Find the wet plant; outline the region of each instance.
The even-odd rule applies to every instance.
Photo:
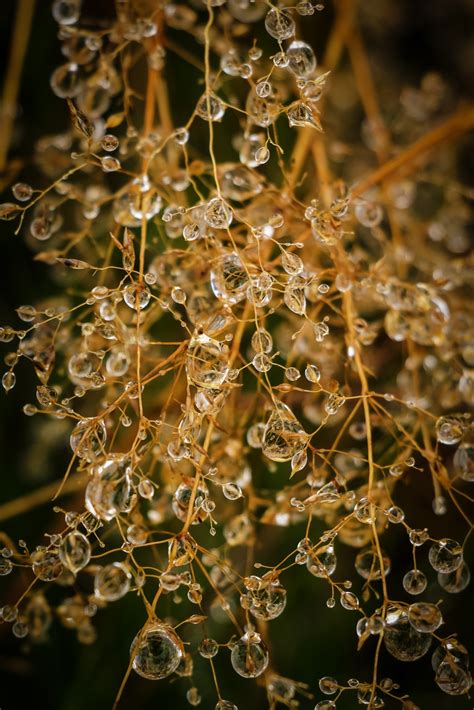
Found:
[[[356,706],[417,708],[407,689],[378,671],[381,654],[411,663],[432,652],[433,682],[451,697],[469,693],[472,681],[462,634],[443,633],[443,605],[426,597],[427,584],[436,584],[440,597],[464,591],[471,578],[464,552],[472,530],[469,508],[474,471],[474,429],[468,412],[474,398],[474,323],[469,303],[468,200],[472,195],[454,168],[460,139],[474,125],[474,108],[459,104],[440,76],[430,72],[418,87],[394,86],[381,101],[361,29],[371,11],[347,0],[334,2],[334,21],[325,49],[303,41],[305,23],[328,8],[303,1],[278,5],[261,0],[200,0],[183,4],[154,0],[116,0],[111,15],[93,22],[79,0],[54,0],[52,10],[64,59],[50,77],[50,90],[64,101],[68,129],[39,139],[34,156],[42,184],[13,181],[10,200],[0,206],[3,231],[23,235],[38,261],[50,266],[61,294],[18,307],[16,320],[0,329],[5,347],[3,389],[9,393],[25,360],[34,370],[38,384],[23,412],[41,422],[45,448],[58,437],[70,447],[69,465],[31,503],[50,500],[56,524],[45,540],[14,541],[2,533],[0,575],[24,575],[24,590],[0,612],[16,637],[42,643],[55,623],[75,631],[79,643],[94,644],[97,619],[107,606],[138,597],[143,609],[129,647],[120,649],[124,671],[110,695],[118,707],[131,673],[153,681],[185,677],[187,703],[198,706],[203,690],[193,681],[194,666],[206,668],[216,710],[237,709],[222,687],[214,658],[222,655],[243,683],[257,683],[266,689],[266,706],[334,708],[349,695]],[[272,621],[290,612],[286,580],[295,576],[327,592],[327,613],[353,615],[353,649],[371,646],[372,676],[345,681],[342,668],[308,686],[274,663],[272,649],[280,643]],[[407,513],[400,490],[421,485],[439,518],[455,509],[465,531],[459,539],[431,534],[422,517]],[[194,79],[185,117],[178,108],[169,66],[176,60],[188,65]],[[383,546],[395,528],[398,544],[412,551],[412,566],[393,582],[393,562]],[[360,103],[365,115],[355,139],[341,140],[347,115]],[[353,560],[351,578],[339,573],[340,560]],[[18,512],[14,500],[0,510],[0,520]],[[302,532],[294,546],[291,529]]]

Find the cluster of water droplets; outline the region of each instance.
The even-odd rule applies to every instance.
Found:
[[[411,267],[411,251],[387,240],[387,225],[396,217],[405,231],[416,198],[417,182],[407,179],[357,195],[353,168],[340,168],[345,179],[329,186],[323,176],[298,185],[290,150],[277,144],[281,125],[297,134],[294,163],[301,159],[297,142],[311,130],[317,152],[323,127],[319,113],[329,77],[311,45],[298,37],[299,22],[325,8],[306,1],[284,6],[239,0],[168,4],[155,13],[120,1],[106,29],[83,22],[81,0],[55,0],[52,7],[65,60],[50,76],[51,91],[63,101],[71,128],[38,141],[34,160],[50,185],[42,191],[20,181],[12,186],[13,201],[0,205],[0,220],[20,220],[39,262],[55,266],[62,295],[17,308],[20,327],[1,327],[0,342],[13,344],[1,382],[7,394],[16,386],[15,368],[22,359],[31,362],[39,383],[24,415],[51,415],[43,431],[45,447],[69,438],[72,457],[62,485],[82,492],[82,511],[55,510],[63,519],[61,531],[30,551],[24,541],[0,550],[0,575],[7,576],[18,567],[30,568],[34,585],[18,604],[2,606],[1,617],[17,637],[43,643],[55,616],[86,645],[96,640],[95,615],[132,594],[143,598],[148,619],[130,644],[130,668],[145,679],[193,678],[193,663],[208,663],[224,649],[237,676],[263,681],[270,702],[295,708],[308,687],[278,674],[270,649],[278,642],[278,616],[289,612],[292,573],[328,589],[327,607],[354,618],[359,648],[374,635],[395,660],[416,661],[437,644],[431,659],[437,686],[449,695],[462,695],[471,688],[468,654],[456,636],[439,637],[443,607],[420,597],[431,583],[450,595],[464,591],[471,579],[462,541],[433,538],[398,505],[398,484],[429,472],[435,482],[433,513],[440,517],[474,479],[473,426],[464,406],[474,402],[472,324],[456,290],[464,285],[460,261],[449,269],[430,253]],[[203,86],[179,126],[162,85],[172,48],[162,41],[169,27],[186,45],[190,34],[204,50]],[[385,694],[398,699],[396,682],[375,677],[374,681],[320,679],[318,710],[334,709],[340,693],[355,691],[359,704],[382,708]],[[412,555],[413,564],[392,587],[393,561],[379,538],[396,534]],[[347,154],[377,150],[375,128],[363,126],[363,146],[353,149],[333,141],[328,146],[336,164]],[[262,530],[280,531],[292,525],[307,530],[296,546],[266,544]],[[432,81],[404,103],[429,113],[436,87]],[[460,251],[441,231],[446,210],[428,229],[432,242]],[[132,94],[145,97],[144,124],[138,124],[127,102]],[[201,703],[201,690],[193,684],[185,694],[190,706]],[[71,589],[55,607],[47,586]],[[352,559],[354,579],[338,577],[344,558]],[[135,86],[134,62],[148,78],[148,88]],[[176,618],[160,618],[162,597],[167,598]],[[187,625],[201,626],[199,643],[187,640]],[[215,710],[237,710],[236,704],[219,696]]]

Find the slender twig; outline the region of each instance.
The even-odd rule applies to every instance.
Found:
[[[8,150],[10,145],[17,105],[17,100],[21,76],[29,38],[35,6],[35,0],[18,0],[15,22],[9,58],[0,111],[0,172],[4,170],[6,163]]]
[[[351,190],[352,197],[357,197],[361,196],[373,187],[403,168],[415,169],[417,159],[424,157],[439,145],[453,141],[474,128],[474,106],[470,105],[462,108],[446,120],[399,153],[400,154],[385,163],[354,185]]]

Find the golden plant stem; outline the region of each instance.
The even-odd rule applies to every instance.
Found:
[[[385,125],[378,100],[369,61],[359,32],[354,31],[348,39],[348,46],[357,86],[367,116],[371,122],[378,139],[375,150],[379,161],[383,167],[390,148],[390,136]],[[435,455],[432,448],[431,439],[425,422],[422,422],[421,429],[424,446],[429,455],[428,459],[435,497],[438,498],[441,494],[441,485],[434,464]],[[390,201],[387,200],[387,211],[391,228],[394,244],[401,245],[400,232]],[[419,396],[419,379],[418,372],[415,368],[413,375],[413,382],[417,396]],[[416,350],[415,344],[408,338],[407,346],[410,357],[414,357]],[[382,179],[382,188],[387,199],[387,176]],[[372,697],[376,688],[373,684]],[[398,268],[399,276],[403,275]],[[449,493],[449,486],[446,487]],[[424,139],[420,139],[419,143]]]
[[[389,158],[391,147],[391,137],[384,120],[379,101],[370,63],[360,32],[357,28],[347,37],[347,45],[357,87],[364,110],[376,137],[374,150],[380,165],[384,164]],[[390,198],[388,190],[388,183],[382,182],[382,194],[385,202],[394,248],[399,250],[403,245],[402,238],[399,226]],[[404,267],[397,262],[396,268],[399,278],[405,277]]]
[[[231,609],[225,609],[225,597],[222,593],[213,582],[206,568],[202,562],[197,556],[195,561],[203,574],[219,599],[223,608],[226,614],[241,635],[245,632],[244,631]]]
[[[321,197],[323,203],[326,208],[330,207],[332,197],[331,182],[331,176],[328,159],[324,143],[322,137],[319,135],[312,145],[311,148],[319,180]]]
[[[375,512],[375,507],[371,499],[371,496],[375,481],[375,471],[373,450],[372,427],[370,418],[369,391],[367,377],[360,353],[360,344],[357,342],[354,325],[354,315],[353,300],[351,291],[346,291],[343,295],[343,301],[345,316],[349,333],[349,340],[348,344],[354,349],[354,361],[360,382],[363,397],[362,401],[366,428],[367,446],[369,471],[368,486],[368,498],[371,505],[371,516],[374,520],[371,524],[373,538],[379,561],[381,573],[381,580],[384,599],[385,604],[388,599],[388,592],[384,570],[384,562],[378,533],[376,525]],[[376,663],[374,669],[375,679],[372,689],[372,700],[375,692],[376,672]]]
[[[157,365],[143,377],[140,382],[144,385],[153,380],[158,374],[164,366],[166,366],[175,360],[187,346],[188,341],[183,341],[179,347],[169,356],[162,361],[159,365]],[[115,410],[124,398],[125,399],[128,395],[127,390],[123,390],[119,396],[102,412],[93,419],[96,421],[105,418]],[[54,500],[60,496],[65,485],[68,480],[73,465],[76,458],[75,453],[71,460],[60,484],[52,500]]]
[[[164,139],[174,132],[174,128],[170,104],[169,99],[167,83],[164,80],[161,72],[158,72],[156,79],[156,83],[157,89],[156,93],[161,123],[164,131]]]
[[[338,7],[336,20],[328,42],[322,64],[326,71],[332,71],[337,66],[342,54],[346,37],[350,31],[355,10],[356,4],[354,0],[341,0]],[[290,161],[292,167],[288,176],[288,180],[290,187],[295,187],[299,176],[310,151],[312,142],[315,140],[315,130],[309,127],[300,129],[297,138]],[[318,135],[317,142],[320,142],[321,138]]]
[[[328,467],[330,458],[335,452],[340,441],[346,432],[359,409],[361,404],[361,399],[355,405],[343,424],[340,429],[330,449],[324,459],[324,463],[322,467],[323,472]],[[310,508],[308,519],[306,526],[306,537],[310,538],[310,531],[312,520],[312,508]]]
[[[148,74],[146,95],[145,104],[144,127],[144,135],[148,136],[152,131],[155,113],[155,96],[157,72],[152,67],[148,67]],[[141,284],[143,279],[146,245],[147,222],[145,214],[142,219],[139,258],[139,279]],[[144,174],[148,168],[148,161],[144,158],[142,167]]]
[[[351,190],[352,197],[360,197],[368,190],[392,175],[402,168],[414,163],[416,159],[430,151],[441,143],[451,141],[474,128],[474,104],[462,108],[441,124],[433,129],[402,151],[399,155],[383,164],[355,185]]]
[[[163,79],[163,71],[159,71],[156,77],[156,98],[163,137],[166,140],[170,138],[175,130],[170,102],[167,82]],[[167,157],[170,168],[174,170],[178,167],[179,161],[179,152],[175,143],[172,140],[167,142]]]
[[[35,508],[51,501],[57,491],[58,485],[57,481],[53,481],[44,486],[7,503],[0,506],[0,523],[18,515],[26,513]],[[78,478],[76,477],[67,481],[61,489],[61,496],[71,494],[80,490],[84,487],[87,479],[82,477]]]
[[[2,99],[0,118],[0,171],[4,170],[11,139],[12,131],[15,118],[15,112],[21,75],[27,48],[35,5],[35,0],[18,0],[14,29]]]
[[[252,305],[247,301],[242,317],[235,334],[229,359],[229,368],[231,368],[237,357],[247,321],[252,310]],[[187,516],[180,535],[186,534],[192,522],[192,518],[194,511],[194,502],[201,477],[200,471],[196,471],[193,488],[188,507]],[[210,444],[215,425],[214,420],[210,420],[203,446],[204,451],[207,452]],[[200,465],[202,466],[204,462],[205,454],[202,455]]]
[[[164,82],[162,81],[157,99],[159,104],[160,116],[165,128],[172,132],[172,122],[167,90]],[[194,503],[202,473],[197,469],[188,507],[187,516],[180,535],[186,534],[191,524],[194,510]],[[209,73],[210,69],[209,58],[209,39],[208,34],[213,18],[213,11],[208,3],[209,18],[206,27],[206,42],[205,46],[206,68],[206,87],[209,87]],[[129,678],[132,668],[133,659],[130,659],[126,672],[122,680],[113,705],[113,710],[117,708]],[[213,143],[212,122],[209,120],[210,144],[210,152],[213,162],[216,185],[219,191],[219,184],[217,178],[217,170],[213,150]],[[205,452],[209,448],[214,428],[214,421],[210,420],[203,446]],[[159,587],[153,599],[149,612],[149,616],[154,613],[163,589]],[[144,241],[142,228],[142,241],[140,253],[140,265],[144,257]],[[173,566],[173,559],[170,559],[166,568],[168,572]],[[155,71],[154,86],[157,87],[157,76]],[[204,462],[205,453],[201,458],[201,466]],[[150,95],[147,90],[147,100]],[[145,117],[145,127],[147,122]]]
[[[351,290],[343,293],[343,310],[348,329],[348,336],[347,345],[352,347],[354,351],[354,360],[361,387],[362,400],[366,429],[369,472],[368,487],[368,496],[370,500],[375,478],[375,469],[373,451],[372,430],[370,417],[369,392],[367,377],[360,353],[360,345],[357,341],[354,324],[354,311],[353,300]],[[321,192],[324,204],[329,207],[331,200],[330,170],[324,143],[320,139],[314,143],[312,150],[314,159],[321,184]],[[382,574],[381,579],[385,603],[389,599],[384,570],[383,556],[375,520],[372,524],[372,533]],[[377,106],[375,94],[371,97],[370,108]],[[345,262],[346,258],[345,253],[341,250],[336,256],[341,257]],[[374,669],[375,683],[377,673],[377,659]],[[372,699],[375,692],[375,684],[372,684]],[[373,515],[375,515],[375,507],[371,505]]]
[[[424,420],[421,425],[422,438],[425,449],[430,453],[429,466],[432,479],[435,497],[439,497],[441,494],[441,486],[434,469],[434,460],[435,456],[433,450],[429,433]],[[416,397],[419,398],[420,394],[420,386],[418,369],[414,368],[412,378]],[[416,345],[411,339],[407,339],[407,348],[410,359],[416,357]]]
[[[243,336],[247,319],[249,314],[246,310],[251,311],[251,304],[247,303],[244,310],[244,314],[240,322],[235,335],[229,361],[231,367],[237,356],[241,340]],[[192,522],[192,517],[194,510],[194,502],[199,484],[201,479],[201,472],[198,470],[195,475],[193,487],[188,507],[187,516],[180,534],[185,536]],[[132,661],[130,661],[127,670],[120,687],[113,706],[113,710],[117,707],[124,690],[131,671]],[[210,420],[203,446],[204,451],[207,452],[210,444],[215,425],[214,420]],[[150,610],[153,615],[162,592],[162,587],[159,587],[153,599]],[[173,566],[173,560],[170,560],[166,569],[167,573]],[[205,454],[201,457],[200,465],[202,466],[204,462]]]
[[[214,18],[214,13],[209,0],[207,0],[208,20],[205,27],[205,47],[204,51],[205,67],[205,78],[208,115],[210,110],[209,103],[210,81],[211,66],[210,61],[210,32]],[[239,352],[240,343],[244,333],[247,320],[253,308],[251,304],[247,301],[242,318],[236,330],[229,359],[229,368],[231,368],[237,357]],[[194,510],[194,503],[201,478],[201,472],[199,468],[196,473],[192,490],[188,506],[187,516],[180,534],[183,535],[187,533],[192,522]],[[208,116],[209,140],[209,151],[213,168],[213,172],[217,193],[220,197],[220,186],[214,150],[214,141],[213,124],[209,114]],[[210,420],[203,445],[204,452],[208,451],[215,425],[214,420]],[[200,462],[200,466],[204,465],[205,455],[203,452]],[[235,247],[230,231],[229,236]]]
[[[391,138],[384,121],[370,64],[360,33],[356,28],[347,38],[347,44],[356,84],[366,115],[369,120],[375,135],[375,152],[380,166],[386,165],[391,146]],[[371,524],[372,536],[380,566],[384,605],[382,614],[384,617],[388,600],[388,592],[385,574],[384,560],[377,529],[376,510],[371,498],[375,472],[373,454],[372,428],[370,417],[370,404],[368,398],[364,397],[363,404],[366,429],[369,471],[368,490],[368,498],[370,502],[372,522]],[[401,246],[401,236],[398,224],[389,197],[386,182],[382,182],[382,190],[387,203],[387,211],[393,242],[396,248]],[[368,395],[367,378],[360,355],[360,344],[353,339],[353,346],[355,350],[354,360],[361,384],[363,394]],[[384,634],[380,634],[377,643],[374,660],[371,692],[369,707],[373,707],[377,685],[379,655]],[[350,291],[344,294],[344,301],[351,335],[355,336],[354,328],[352,319],[353,307],[352,295]],[[387,180],[385,174],[382,180]]]
[[[378,665],[381,647],[383,639],[383,634],[379,634],[376,647],[374,659],[371,696],[369,705],[368,706],[369,710],[371,710],[374,706],[373,704],[377,685]]]
[[[148,69],[148,76],[146,93],[145,106],[144,127],[143,131],[145,136],[152,132],[153,128],[155,112],[155,95],[158,73],[154,68],[150,67]]]
[[[129,663],[127,670],[123,678],[116,697],[111,710],[115,710],[118,706],[132,669],[133,659]]]
[[[390,137],[385,124],[378,99],[375,85],[368,57],[364,47],[360,32],[355,27],[351,33],[347,35],[346,40],[347,47],[354,73],[354,78],[364,109],[365,113],[369,120],[376,137],[375,147],[375,151],[380,162],[383,163],[387,158],[390,145]]]
[[[190,52],[184,48],[180,46],[168,38],[164,38],[163,43],[165,47],[166,47],[182,59],[199,70],[200,72],[204,72],[204,64],[198,59]]]

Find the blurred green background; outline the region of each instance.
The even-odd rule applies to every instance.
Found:
[[[111,706],[127,664],[129,644],[143,621],[143,605],[129,596],[97,615],[98,641],[92,646],[80,646],[73,633],[53,623],[50,640],[40,647],[13,638],[9,624],[0,625],[0,709],[5,710],[34,707],[56,710],[94,710]],[[270,625],[272,664],[281,675],[307,683],[316,692],[318,678],[329,674],[344,683],[349,677],[370,680],[375,639],[370,639],[360,653],[355,652],[355,614],[326,608],[327,586],[300,568],[283,580],[288,590],[287,611]],[[467,33],[473,28],[474,4],[471,0],[435,0],[414,2],[410,0],[368,0],[364,13],[380,18],[385,11],[394,20],[369,34],[368,47],[374,62],[383,55],[408,83],[417,84],[427,70],[438,70],[461,97],[471,91],[473,44]],[[36,186],[42,184],[30,158],[36,138],[66,129],[69,120],[65,103],[50,92],[49,75],[63,61],[48,0],[36,2],[35,16],[22,79],[19,106],[10,154],[24,162],[22,177]],[[6,396],[0,394],[0,430],[1,472],[0,505],[62,475],[68,444],[58,443],[47,458],[42,450],[41,423],[22,414],[23,403],[34,400],[35,379],[31,369],[23,365],[18,370],[18,385]],[[21,236],[14,236],[11,224],[1,223],[0,324],[17,323],[14,308],[54,293],[58,288],[45,265],[35,263]],[[380,663],[380,675],[395,678],[423,710],[472,709],[472,699],[446,697],[434,686],[429,654],[416,664],[401,664],[383,652]],[[408,520],[429,527],[432,536],[462,537],[466,530],[454,514],[437,519],[431,512],[431,489],[428,474],[421,474],[406,488],[402,483],[398,501],[406,510]],[[189,679],[153,683],[132,675],[124,694],[121,707],[139,709],[189,708],[185,696]],[[215,661],[223,695],[237,703],[240,710],[268,707],[263,689],[236,676],[230,666],[229,653],[223,650]],[[473,630],[472,587],[459,595],[447,595],[442,607],[446,624],[442,632],[460,631],[460,640],[468,646]],[[33,547],[55,523],[47,504],[0,526],[15,540],[23,537]],[[392,559],[391,589],[401,589],[401,576],[411,567],[410,549],[402,532],[394,528],[383,542]],[[313,45],[321,56],[333,16],[330,1],[327,8],[306,24],[305,36]],[[2,0],[0,11],[0,73],[5,71],[16,0]],[[259,545],[267,540],[271,549],[291,549],[303,535],[303,529],[264,530]],[[202,708],[214,708],[215,699],[208,663],[196,658],[194,681],[203,696]],[[15,574],[0,580],[0,604],[14,602],[24,588],[21,576]],[[353,577],[354,549],[339,550],[338,578]],[[436,601],[442,596],[423,549],[419,566],[430,576],[426,600]],[[112,3],[106,0],[84,3],[88,12],[99,17],[111,13]],[[460,167],[464,175],[471,173],[473,138],[466,140]],[[354,694],[346,694],[337,706],[342,709],[358,706]],[[308,710],[322,697],[317,691],[314,701],[301,697],[301,709]],[[173,79],[178,82],[187,80],[178,62]],[[184,631],[186,641],[198,637],[192,626]],[[232,629],[223,627],[221,641],[228,639]],[[1,201],[11,201],[11,194],[6,192]],[[185,91],[177,101],[186,101]],[[472,545],[467,555],[472,559]]]

